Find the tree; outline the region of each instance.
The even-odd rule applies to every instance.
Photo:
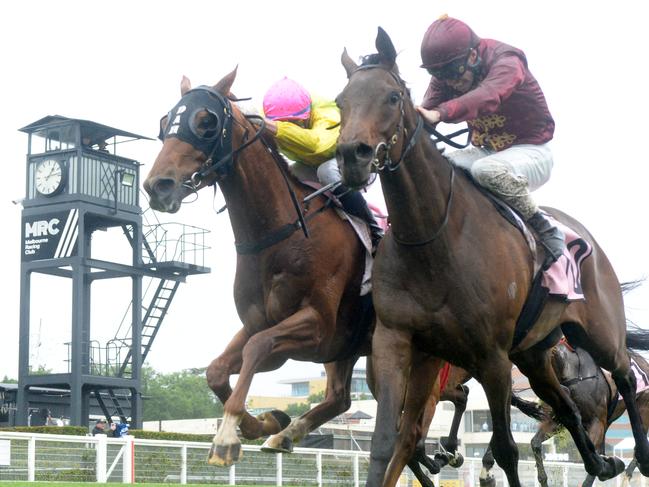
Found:
[[[1,382],[7,384],[17,384],[18,382],[18,380],[9,378],[8,377],[7,375],[4,375],[4,377]]]
[[[144,421],[159,420],[206,418],[209,417],[220,417],[223,413],[223,406],[206,384],[205,369],[189,369],[167,374],[158,373],[150,367],[146,366],[142,370],[142,392],[144,397],[143,406],[143,417]]]
[[[298,403],[292,403],[287,406],[284,412],[291,417],[295,417],[300,416],[304,413],[310,409],[312,403],[319,403],[324,400],[325,392],[321,390],[321,392],[308,396],[306,402]]]

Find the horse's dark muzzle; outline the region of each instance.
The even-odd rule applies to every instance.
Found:
[[[360,142],[351,142],[349,143],[338,143],[336,151],[336,156],[341,172],[344,183],[350,187],[355,188],[359,188],[365,186],[370,176],[373,153],[372,147],[367,144]]]
[[[150,206],[157,211],[171,211],[177,205],[170,204],[174,199],[177,189],[176,181],[172,178],[160,177],[154,177],[156,178],[147,179],[143,184],[144,189],[150,197]]]

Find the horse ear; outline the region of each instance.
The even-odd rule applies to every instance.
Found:
[[[228,95],[230,93],[231,87],[234,82],[237,73],[238,65],[233,69],[234,70],[221,79],[214,87],[214,89],[224,95]]]
[[[181,92],[181,96],[184,96],[190,89],[191,91],[191,83],[189,79],[185,76],[183,75],[180,86]]]
[[[358,68],[358,66],[351,58],[348,54],[346,48],[345,48],[341,56],[341,61],[346,71],[347,75],[348,79],[354,71]]]
[[[393,44],[390,38],[386,32],[379,26],[376,40],[375,45],[381,58],[383,63],[387,65],[389,69],[392,69],[396,61],[397,54]]]

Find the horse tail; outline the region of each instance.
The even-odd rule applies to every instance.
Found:
[[[553,419],[552,418],[552,410],[547,406],[523,399],[512,392],[511,405],[519,409],[524,414],[541,422]]]
[[[649,351],[649,330],[643,329],[632,323],[628,322],[627,327],[626,336],[627,348],[632,350]]]
[[[643,284],[643,283],[645,279],[644,278],[620,283],[622,294],[626,294],[634,290]]]

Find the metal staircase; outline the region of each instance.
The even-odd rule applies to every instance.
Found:
[[[155,271],[156,277],[143,277],[141,339],[141,364],[146,359],[180,285],[189,274],[209,273],[209,268],[204,267],[205,236],[207,230],[181,224],[161,224],[149,208],[143,212],[143,232],[142,239],[144,267]],[[94,358],[94,362],[104,362],[100,374],[116,377],[130,378],[132,373],[132,334],[131,311],[132,303],[129,303],[115,336],[106,344],[104,360],[100,359],[102,351],[92,353],[100,358]],[[128,391],[114,387],[108,387],[92,391],[98,404],[107,418],[118,416],[125,422],[130,408]],[[136,245],[132,226],[123,225],[122,230],[131,245]]]

